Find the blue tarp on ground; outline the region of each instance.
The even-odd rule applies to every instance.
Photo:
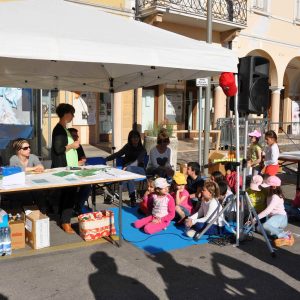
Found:
[[[143,216],[137,212],[137,208],[123,207],[122,214],[123,234],[123,238],[132,244],[141,249],[151,254],[162,252],[166,252],[187,247],[190,246],[203,244],[208,242],[208,236],[203,236],[200,241],[195,241],[185,235],[183,229],[185,228],[182,226],[176,227],[174,221],[169,225],[167,229],[160,232],[152,235],[146,234],[141,230],[134,228],[132,224],[134,222],[139,218],[142,218]],[[118,234],[118,208],[114,208],[110,209],[113,210],[115,215],[115,224]]]

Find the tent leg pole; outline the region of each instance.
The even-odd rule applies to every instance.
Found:
[[[211,86],[211,79],[212,78],[208,77],[208,84],[206,88],[205,110],[205,115],[204,134],[204,160],[203,164],[206,165],[208,164],[209,151],[210,127],[210,110]],[[208,176],[208,168],[204,169],[204,175],[207,176]]]
[[[240,234],[240,196],[239,198],[240,193],[239,189],[240,185],[240,168],[238,165],[240,162],[240,153],[239,132],[239,122],[238,101],[238,93],[237,93],[234,98],[234,102],[235,122],[236,142],[236,160],[237,164],[236,173],[237,178],[236,179],[236,223],[237,227],[236,232],[236,246],[239,246]],[[235,78],[236,85],[238,85],[238,81],[236,73]]]
[[[200,166],[200,170],[202,171],[203,165],[202,146],[202,121],[203,123],[202,118],[202,88],[200,85],[199,90],[198,108],[198,128],[199,132],[198,139],[198,161]]]

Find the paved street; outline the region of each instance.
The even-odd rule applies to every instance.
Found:
[[[3,299],[135,299],[230,299],[234,297],[253,299],[299,299],[300,285],[299,235],[295,247],[281,249],[276,251],[277,257],[272,259],[264,243],[259,236],[253,241],[246,242],[238,248],[231,245],[223,247],[207,244],[152,256],[146,254],[128,243],[124,243],[123,248],[118,248],[108,243],[84,248],[64,250],[29,257],[4,259],[0,262],[1,274],[0,288]],[[291,231],[300,233],[299,225],[290,227]]]

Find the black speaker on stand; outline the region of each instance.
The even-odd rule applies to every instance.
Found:
[[[249,114],[250,113],[258,114],[262,114],[266,112],[270,106],[269,99],[269,60],[265,58],[257,56],[248,56],[239,59],[238,74],[238,107],[239,113]],[[230,109],[233,110],[233,99],[230,99]]]

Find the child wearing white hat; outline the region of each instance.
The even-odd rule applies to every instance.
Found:
[[[149,234],[153,234],[158,232],[164,229],[168,226],[175,215],[175,202],[169,193],[169,187],[170,185],[165,178],[158,178],[154,180],[155,192],[151,195],[153,199],[153,206],[151,215],[141,219],[133,223],[134,227],[139,229],[143,228],[145,233]]]

